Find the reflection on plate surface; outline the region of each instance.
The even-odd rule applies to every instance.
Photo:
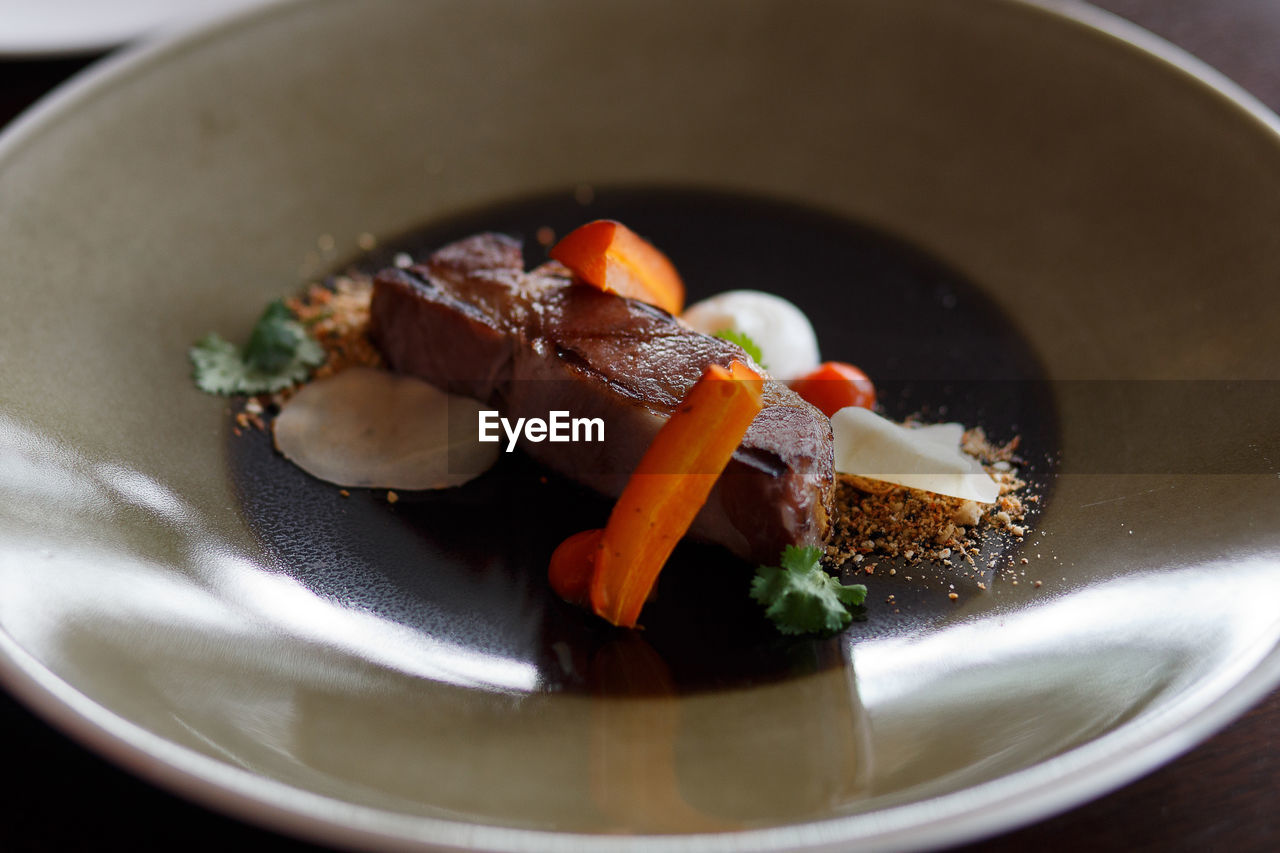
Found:
[[[1254,666],[1280,638],[1273,602],[1280,589],[1273,562],[1244,555],[1170,571],[1133,573],[1004,610],[998,597],[927,630],[838,644],[835,665],[747,690],[702,691],[679,699],[668,665],[639,634],[620,632],[591,651],[585,696],[544,692],[532,663],[459,647],[309,588],[218,539],[183,500],[136,470],[93,462],[9,423],[0,452],[0,479],[12,496],[0,558],[0,618],[12,638],[96,703],[147,708],[147,722],[190,749],[319,794],[408,813],[539,828],[556,827],[547,817],[573,809],[588,832],[658,832],[742,829],[863,812],[981,784],[1092,742],[1095,750],[1120,723],[1142,724],[1148,716],[1187,714]],[[511,761],[536,768],[554,783],[531,788],[510,773]],[[478,726],[484,737],[458,739]],[[747,797],[737,782],[754,779]]]

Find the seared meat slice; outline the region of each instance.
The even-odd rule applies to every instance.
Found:
[[[522,443],[523,449],[546,466],[610,496],[617,496],[658,429],[708,365],[748,359],[737,345],[693,331],[659,308],[570,282],[567,272],[554,263],[526,274],[519,243],[503,235],[481,234],[442,248],[423,265],[383,271],[374,280],[371,334],[393,369],[490,404],[508,418],[547,417],[551,410],[567,410],[572,417],[600,417],[605,423],[604,443]],[[834,478],[831,427],[827,418],[780,383],[768,379],[764,390],[765,408],[755,419],[692,527],[693,536],[719,543],[747,559],[775,563],[784,545],[819,545],[827,536]]]

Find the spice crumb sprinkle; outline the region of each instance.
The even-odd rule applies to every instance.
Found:
[[[976,567],[975,555],[981,555],[984,538],[993,531],[1023,538],[1030,497],[1024,495],[1028,484],[1020,478],[1015,462],[1018,437],[1002,445],[990,442],[980,427],[965,432],[961,448],[979,461],[1000,487],[996,503],[983,506],[970,501],[899,487],[838,475],[832,536],[827,547],[827,561],[837,568],[862,562],[866,557],[899,558],[910,564],[929,562],[952,568]],[[995,559],[986,563],[987,569],[995,569]],[[952,557],[964,559],[964,565]]]

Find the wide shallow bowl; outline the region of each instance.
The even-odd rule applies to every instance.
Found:
[[[827,2],[313,2],[276,4],[111,60],[45,102],[0,139],[0,663],[8,687],[73,735],[134,771],[227,812],[320,840],[362,846],[522,850],[753,850],[925,846],[977,837],[1065,808],[1129,780],[1204,738],[1280,681],[1280,479],[1276,475],[1280,149],[1276,119],[1211,72],[1136,30],[1078,5],[910,0]],[[827,659],[786,677],[607,692],[551,689],[536,661],[499,653],[511,626],[486,624],[481,589],[467,630],[434,627],[424,584],[456,554],[439,550],[406,581],[402,566],[367,566],[361,585],[313,584],[277,545],[329,531],[268,529],[237,476],[225,402],[192,389],[184,350],[210,328],[243,335],[265,299],[291,291],[355,253],[362,233],[388,238],[505,200],[651,184],[770,198],[844,218],[921,250],[966,282],[1015,334],[1041,381],[1008,386],[1045,399],[1055,443],[1036,534],[1009,552],[1018,567],[959,597],[873,577],[870,620],[825,647]],[[628,683],[653,672],[653,656],[622,638],[599,663]],[[887,347],[884,336],[857,326],[858,287],[833,272],[828,311]],[[512,553],[500,518],[466,558],[484,568],[486,548]],[[900,601],[929,600],[904,620],[881,601],[894,588]]]

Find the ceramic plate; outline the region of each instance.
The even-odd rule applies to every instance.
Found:
[[[0,648],[6,685],[49,719],[122,765],[220,810],[333,844],[511,850],[746,850],[921,847],[980,837],[1068,807],[1124,783],[1206,737],[1280,681],[1280,521],[1275,274],[1280,267],[1280,136],[1275,118],[1205,68],[1141,32],[1078,5],[907,0],[795,3],[314,2],[276,4],[139,49],[95,69],[36,108],[0,139]],[[1027,461],[1043,497],[1031,537],[1001,545],[999,571],[951,575],[943,565],[859,577],[871,590],[868,619],[836,639],[787,645],[672,604],[682,584],[715,600],[750,573],[705,551],[685,552],[654,624],[642,635],[604,633],[546,595],[540,567],[548,543],[601,507],[517,461],[465,491],[389,504],[375,493],[342,498],[276,459],[261,435],[234,436],[226,402],[193,389],[185,349],[206,331],[244,336],[264,302],[344,266],[374,234],[384,248],[486,225],[517,231],[604,214],[625,215],[669,248],[699,294],[762,274],[817,318],[827,356],[861,361],[895,387],[888,408],[927,407],[1028,438]]]

